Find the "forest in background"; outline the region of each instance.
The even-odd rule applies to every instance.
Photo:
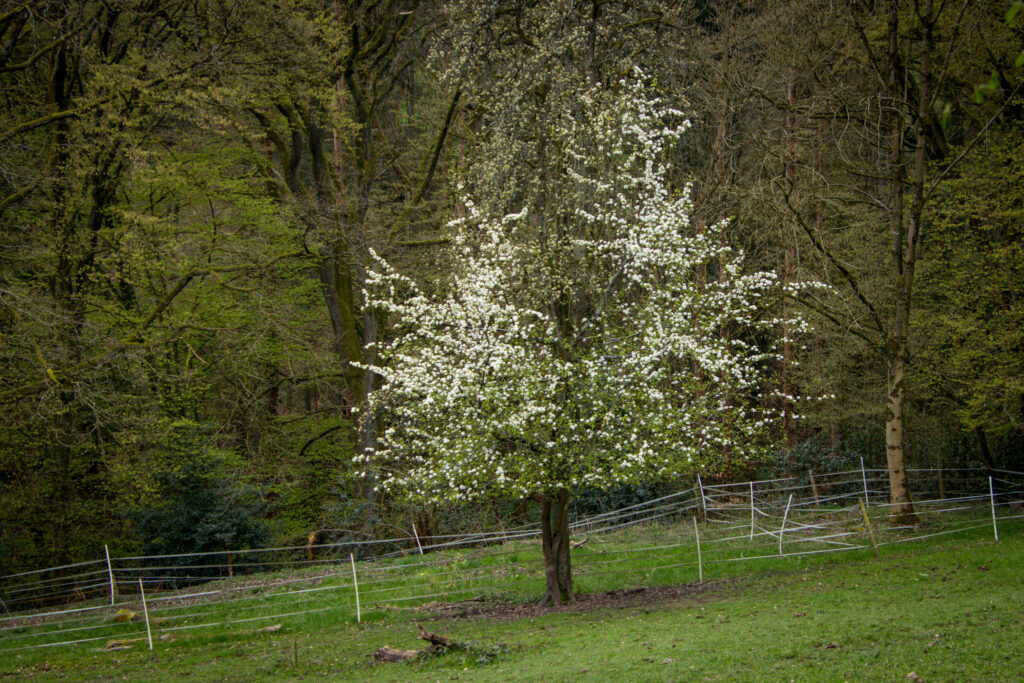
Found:
[[[104,543],[119,555],[302,544],[318,529],[320,541],[404,535],[414,522],[422,535],[515,523],[526,503],[513,499],[458,506],[413,505],[373,491],[351,458],[374,445],[381,426],[364,409],[375,382],[376,345],[393,337],[393,321],[362,303],[371,248],[430,291],[443,289],[452,264],[450,221],[466,214],[461,192],[467,185],[502,212],[545,201],[559,182],[546,134],[587,84],[615,84],[640,67],[661,99],[688,115],[692,127],[670,151],[674,184],[692,183],[694,230],[728,217],[727,239],[746,252],[749,269],[773,269],[784,283],[825,282],[831,291],[778,301],[780,329],[797,309],[813,324],[809,331],[779,329],[785,359],[764,390],[789,395],[770,459],[704,477],[844,469],[862,457],[873,467],[957,467],[1020,468],[1024,460],[1024,3],[1001,0],[753,0],[534,0],[254,0],[82,0],[0,2],[0,574],[102,556]],[[653,480],[610,491],[582,491],[577,504],[596,506],[637,498],[675,482]]]

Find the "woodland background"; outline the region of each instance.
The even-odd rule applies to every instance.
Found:
[[[354,365],[374,362],[372,343],[392,334],[387,320],[362,307],[361,291],[371,247],[429,289],[444,286],[450,219],[461,214],[460,183],[514,208],[517,188],[560,182],[544,175],[543,132],[586,82],[615,82],[640,66],[660,96],[689,115],[693,126],[673,153],[675,181],[693,183],[695,227],[730,216],[729,240],[747,252],[750,269],[774,269],[785,282],[826,281],[832,293],[779,302],[781,320],[796,306],[815,326],[784,352],[796,365],[770,380],[791,397],[774,459],[705,476],[729,477],[887,463],[886,428],[898,417],[906,466],[1016,468],[1024,465],[1024,3],[980,0],[713,1],[705,0],[373,0],[0,1],[0,17],[0,574],[99,557],[106,542],[116,554],[201,551],[304,542],[401,535],[415,522],[421,535],[514,524],[526,514],[524,500],[502,500],[448,507],[413,506],[378,494],[353,474],[352,455],[373,443],[380,425],[358,417],[375,379]],[[635,501],[679,482],[653,481],[612,491],[579,491],[577,508],[594,509]]]

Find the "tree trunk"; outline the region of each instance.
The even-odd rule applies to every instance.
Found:
[[[994,465],[988,443],[987,442],[986,433],[983,427],[977,426],[975,429],[975,433],[978,443],[982,460],[986,469],[991,474],[994,469]]]
[[[542,500],[542,542],[546,581],[546,590],[542,604],[565,604],[573,601],[568,516],[569,491],[563,489],[544,496]]]
[[[782,320],[781,331],[783,338],[783,362],[780,379],[781,389],[786,397],[783,401],[783,435],[786,446],[790,449],[795,448],[797,432],[794,401],[791,397],[795,397],[798,390],[796,385],[795,366],[796,356],[793,336],[796,332],[791,327],[789,321],[793,318],[792,301],[788,296],[782,299]],[[795,134],[795,110],[797,105],[795,69],[790,68],[787,76],[786,93],[788,107],[786,111],[784,127],[785,135],[785,146],[783,154],[785,176],[789,193],[795,194],[797,178],[797,158]],[[789,286],[795,279],[795,265],[796,257],[795,238],[798,227],[795,223],[797,218],[791,214],[788,221],[784,224],[782,238],[784,249],[783,287]]]
[[[888,382],[885,409],[886,431],[886,451],[890,485],[891,522],[895,524],[915,524],[917,520],[913,507],[908,486],[904,460],[904,449],[903,445],[905,393],[904,384],[905,365],[902,354],[897,354],[889,363]]]
[[[323,293],[331,320],[334,334],[336,351],[342,363],[345,381],[355,411],[356,451],[360,454],[375,450],[377,442],[377,429],[376,420],[367,408],[367,399],[374,388],[374,376],[371,371],[358,368],[352,363],[374,364],[376,360],[376,351],[365,346],[377,341],[376,319],[371,311],[361,310],[361,303],[358,299],[358,286],[362,279],[361,274],[356,274],[342,245],[338,243],[331,248],[320,263],[320,274]],[[369,501],[374,501],[374,477],[364,482],[364,494]]]
[[[895,309],[891,330],[886,341],[887,389],[885,404],[886,452],[890,483],[891,520],[895,524],[913,524],[917,522],[907,483],[904,444],[905,369],[908,356],[909,325],[912,300],[913,281],[920,236],[924,197],[923,191],[926,171],[923,123],[928,118],[930,90],[930,1],[922,18],[927,47],[922,52],[919,87],[918,118],[916,125],[914,164],[909,181],[912,197],[908,220],[904,221],[904,195],[906,184],[903,152],[905,141],[905,117],[910,104],[906,99],[908,78],[899,47],[899,1],[891,0],[888,19],[888,79],[886,96],[894,105],[890,114],[890,184],[889,227],[892,240],[892,257],[895,297]]]
[[[512,511],[512,517],[514,522],[520,525],[525,525],[527,518],[527,509],[526,505],[528,498],[518,498],[516,501]]]

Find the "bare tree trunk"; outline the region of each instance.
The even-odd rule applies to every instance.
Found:
[[[975,429],[975,433],[978,443],[981,457],[985,467],[989,471],[990,475],[994,469],[994,464],[987,440],[986,433],[983,427],[977,426]]]
[[[542,604],[562,604],[572,602],[574,598],[572,587],[569,528],[568,523],[568,505],[570,497],[569,491],[564,489],[545,495],[542,500],[542,543],[546,581],[546,590]]]
[[[786,397],[783,401],[783,435],[787,447],[792,449],[795,445],[797,432],[794,401],[791,397],[795,397],[798,391],[794,370],[796,355],[792,337],[795,333],[788,321],[793,318],[792,300],[787,297],[782,302],[783,363],[780,380],[781,388]],[[784,124],[785,134],[784,163],[785,175],[789,193],[795,193],[797,177],[797,164],[795,134],[795,109],[797,104],[795,68],[789,68],[786,86],[787,107]],[[784,223],[782,239],[784,251],[783,287],[787,286],[795,280],[795,241],[797,228],[795,216],[790,215],[790,220]]]
[[[914,275],[923,226],[924,187],[927,174],[926,151],[926,129],[931,119],[932,67],[931,57],[934,46],[934,22],[932,1],[926,0],[917,13],[921,26],[919,30],[922,46],[917,84],[918,98],[916,115],[913,165],[910,176],[905,184],[903,167],[904,125],[904,110],[910,108],[907,96],[909,77],[902,63],[898,44],[899,24],[899,2],[891,0],[889,16],[889,73],[888,94],[891,101],[891,162],[892,166],[890,218],[893,241],[893,261],[895,280],[895,311],[892,330],[886,345],[888,382],[885,408],[887,464],[889,468],[892,522],[900,524],[917,523],[907,483],[904,441],[905,372],[909,351],[909,329]],[[903,195],[906,183],[910,187],[911,201],[905,226]]]
[[[320,272],[323,292],[333,327],[336,351],[342,363],[345,380],[356,418],[356,451],[360,454],[375,451],[377,443],[377,426],[375,417],[367,408],[367,400],[374,388],[374,375],[371,371],[357,367],[352,363],[361,363],[371,365],[376,363],[376,350],[365,346],[377,342],[377,321],[373,313],[363,307],[356,289],[361,278],[353,274],[353,268],[342,247],[336,245],[320,263]],[[375,497],[375,484],[374,469],[369,469],[370,478],[364,481],[364,494],[367,500],[373,501]]]
[[[514,522],[521,525],[526,523],[527,515],[527,507],[526,509],[527,498],[518,498],[515,503],[512,512],[512,517]]]
[[[904,521],[900,517],[913,515],[904,463],[904,418],[905,388],[904,381],[906,342],[902,320],[908,312],[903,294],[905,289],[903,241],[905,235],[903,194],[904,190],[903,146],[904,126],[902,104],[905,100],[905,87],[899,48],[899,9],[897,0],[891,0],[889,5],[888,28],[888,80],[882,102],[887,102],[890,110],[889,121],[890,148],[889,169],[890,196],[889,211],[889,229],[892,241],[891,254],[894,276],[896,312],[886,345],[887,385],[885,404],[885,425],[886,453],[890,484],[891,519],[895,524]]]
[[[903,354],[898,354],[889,360],[887,391],[885,409],[886,431],[886,451],[890,485],[891,520],[895,524],[913,524],[917,522],[909,491],[904,463],[904,416],[905,394],[904,384],[905,364]]]

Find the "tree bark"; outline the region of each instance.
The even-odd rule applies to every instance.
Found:
[[[355,367],[353,363],[373,364],[377,359],[373,349],[366,349],[365,345],[376,341],[376,322],[372,312],[362,309],[357,290],[361,277],[354,274],[349,255],[345,253],[343,245],[335,244],[320,263],[320,273],[323,293],[332,324],[336,351],[342,363],[345,381],[353,407],[357,408],[356,445],[359,454],[376,448],[376,422],[367,410],[366,401],[373,389],[373,372]],[[373,488],[371,483],[368,487],[369,492]]]
[[[527,515],[527,507],[526,509],[527,498],[520,498],[516,500],[512,512],[513,521],[521,525],[526,523]]]
[[[899,48],[899,2],[891,0],[888,23],[889,37],[889,69],[888,96],[893,103],[891,119],[891,182],[890,227],[893,241],[892,253],[895,281],[895,310],[892,329],[886,344],[888,382],[885,407],[887,460],[890,482],[891,520],[897,524],[912,524],[917,522],[908,487],[905,464],[904,438],[905,371],[909,354],[909,328],[915,267],[923,229],[924,186],[927,174],[926,151],[926,129],[931,118],[933,27],[934,22],[932,2],[927,0],[918,15],[921,24],[919,31],[923,43],[919,67],[913,165],[907,184],[904,179],[904,115],[912,107],[906,96],[908,88],[906,67],[902,64]],[[911,194],[911,201],[905,226],[903,195],[908,184]]]
[[[796,333],[791,328],[789,321],[793,318],[792,301],[788,296],[782,299],[782,310],[783,362],[780,381],[782,391],[786,396],[783,402],[783,434],[786,446],[791,449],[795,447],[797,433],[794,401],[789,397],[795,397],[798,390],[796,385],[795,368],[796,355],[792,336]],[[784,126],[785,133],[784,164],[784,171],[788,189],[791,194],[795,193],[797,178],[797,158],[795,134],[795,110],[797,105],[795,68],[791,67],[788,72],[786,87],[787,107]],[[796,259],[795,238],[797,228],[795,216],[790,215],[789,220],[784,224],[782,238],[784,253],[783,286],[788,286],[795,280],[795,263]]]
[[[562,489],[546,495],[542,499],[542,543],[546,582],[546,589],[542,604],[563,604],[572,602],[574,598],[572,587],[569,528],[568,523],[568,506],[570,495],[568,490]]]
[[[886,450],[890,487],[891,521],[895,524],[915,524],[917,520],[910,495],[904,462],[904,416],[905,394],[904,382],[905,366],[903,354],[897,354],[889,360],[887,391],[885,407],[886,432]]]
[[[977,426],[975,429],[975,433],[978,443],[981,457],[985,467],[989,471],[990,475],[994,469],[994,464],[987,440],[986,433],[983,427]]]

